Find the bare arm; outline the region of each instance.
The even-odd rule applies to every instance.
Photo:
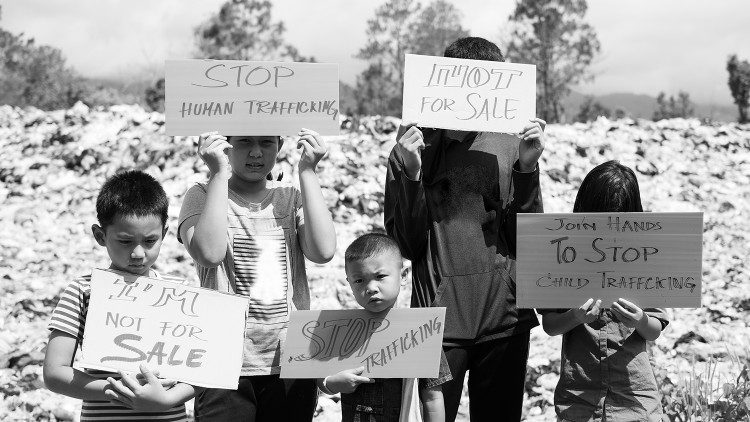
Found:
[[[299,234],[301,247],[305,257],[316,263],[325,263],[331,260],[336,250],[336,235],[331,215],[324,200],[316,171],[317,164],[327,152],[323,142],[315,132],[306,129],[302,129],[298,147],[303,149],[299,165],[299,179],[302,198],[302,205],[305,216],[305,223],[300,227]]]
[[[87,400],[110,401],[105,392],[111,388],[106,380],[96,378],[72,367],[78,340],[74,336],[59,330],[52,330],[50,334],[43,367],[43,377],[47,389],[56,393],[80,399]]]
[[[201,265],[208,267],[214,267],[220,264],[225,257],[227,250],[227,241],[226,237],[227,225],[228,193],[228,182],[231,172],[228,158],[224,151],[230,147],[225,138],[214,132],[201,135],[201,141],[199,147],[199,154],[209,168],[211,175],[207,187],[205,207],[200,215],[186,220],[180,227],[180,236],[192,258]]]
[[[420,389],[419,393],[423,409],[423,418],[425,422],[445,422],[445,409],[443,395],[441,385],[428,388]]]
[[[662,323],[656,318],[651,317],[639,307],[633,303],[621,298],[612,304],[612,311],[619,319],[625,325],[636,330],[645,340],[651,341],[655,340],[660,336],[662,329]]]

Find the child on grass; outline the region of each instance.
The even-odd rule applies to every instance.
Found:
[[[544,330],[550,335],[563,335],[560,377],[554,396],[555,408],[560,421],[655,421],[662,421],[661,398],[647,350],[647,341],[656,340],[669,321],[663,309],[642,309],[622,297],[603,310],[601,301],[590,297],[581,307],[567,310],[541,310]],[[632,170],[614,161],[609,161],[594,168],[583,180],[575,201],[574,212],[643,212],[638,182]]]

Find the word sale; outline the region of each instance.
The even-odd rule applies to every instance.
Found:
[[[174,366],[183,365],[190,368],[196,368],[202,365],[201,360],[207,350],[198,348],[191,348],[185,352],[184,346],[175,342],[157,341],[151,346],[142,344],[143,337],[137,334],[129,333],[124,333],[116,336],[113,340],[115,346],[122,350],[122,355],[101,357],[101,363],[110,362],[145,362],[149,364]],[[171,339],[179,339],[191,341],[207,341],[199,336],[204,331],[200,328],[189,324],[179,324],[163,321],[158,324],[161,336]],[[107,312],[106,321],[106,326],[110,326],[116,329],[130,329],[137,332],[142,329],[143,317],[134,317],[117,313]]]

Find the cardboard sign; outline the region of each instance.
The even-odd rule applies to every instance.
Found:
[[[469,60],[407,54],[405,64],[403,107],[403,120],[417,122],[421,126],[470,131],[517,133],[536,116],[536,67],[532,65],[489,61]]]
[[[444,328],[445,308],[394,309],[381,313],[372,313],[364,309],[350,310],[296,311],[292,312],[281,361],[281,378],[323,378],[343,370],[365,367],[363,376],[379,378],[435,378],[438,374]]]
[[[217,131],[223,135],[296,135],[302,127],[314,130],[323,135],[338,135],[339,93],[338,64],[236,61],[228,60],[166,60],[165,111],[167,135],[197,135],[210,131]]]
[[[588,298],[601,298],[603,307],[608,307],[619,298],[627,299],[642,308],[659,307],[701,307],[702,243],[702,212],[685,213],[605,213],[517,214],[517,303],[520,308],[570,308],[582,306]]]
[[[90,302],[86,319],[82,352],[82,366],[95,369],[139,373],[139,365],[143,363],[153,370],[158,369],[161,377],[203,387],[236,389],[241,371],[245,321],[245,313],[249,304],[244,298],[162,280],[101,270],[92,271]]]

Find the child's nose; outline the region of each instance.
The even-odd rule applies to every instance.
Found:
[[[130,257],[133,259],[141,259],[145,257],[145,252],[144,248],[140,245],[139,245],[135,247],[131,253]]]
[[[262,151],[259,144],[255,143],[256,144],[252,144],[249,150],[249,155],[252,157],[261,157],[262,155]]]
[[[366,287],[366,293],[370,295],[374,294],[378,292],[378,288],[377,283],[373,281],[373,282],[368,283]]]

